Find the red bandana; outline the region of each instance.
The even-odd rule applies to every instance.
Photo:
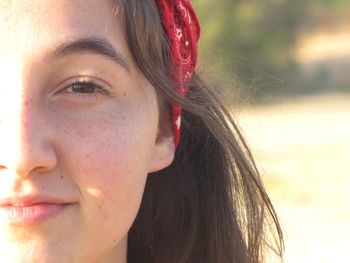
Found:
[[[173,70],[173,78],[174,84],[178,87],[178,91],[181,96],[185,96],[187,92],[189,83],[194,71],[197,61],[197,48],[200,35],[200,26],[196,15],[191,4],[191,0],[156,0],[161,14],[164,29],[168,37],[171,47]],[[178,146],[180,139],[181,117],[181,107],[175,103],[172,108],[172,122],[175,146]]]

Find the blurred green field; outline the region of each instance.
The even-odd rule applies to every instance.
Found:
[[[235,112],[240,126],[252,150],[266,185],[279,216],[284,230],[286,244],[285,263],[322,263],[349,262],[348,249],[350,242],[350,180],[350,95],[321,95],[277,102],[264,106],[247,106]]]

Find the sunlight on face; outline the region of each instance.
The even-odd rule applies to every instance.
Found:
[[[6,155],[14,155],[18,154],[15,151],[19,150],[19,147],[10,147],[3,144],[11,140],[14,141],[13,136],[15,138],[20,136],[20,130],[19,123],[15,121],[20,118],[20,115],[22,110],[20,101],[23,97],[22,90],[18,89],[14,90],[15,89],[4,88],[5,84],[3,83],[4,77],[2,77],[2,88],[0,88],[0,111],[1,115],[0,122],[1,128],[6,124],[11,126],[13,129],[5,129],[1,130],[1,137],[6,138],[1,144],[1,148],[6,148]],[[18,87],[23,86],[22,80],[16,77],[13,70],[7,70],[10,69],[16,69],[15,60],[7,53],[3,53],[1,57],[0,72],[6,72],[6,79],[11,80],[11,86],[16,86]]]
[[[128,48],[120,17],[114,15],[112,1],[90,0],[17,0],[0,4],[0,67],[2,74],[0,92],[0,257],[8,262],[34,262],[38,263],[79,262],[126,262],[127,234],[136,216],[143,194],[147,174],[164,168],[171,163],[174,153],[173,137],[158,134],[159,110],[155,91],[138,69]]]

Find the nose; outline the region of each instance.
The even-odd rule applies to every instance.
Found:
[[[1,107],[0,116],[0,170],[6,170],[20,178],[26,178],[35,174],[45,173],[53,169],[57,163],[57,157],[52,142],[52,138],[49,125],[44,111],[40,108],[39,103],[22,98],[12,103],[6,103],[6,108]]]

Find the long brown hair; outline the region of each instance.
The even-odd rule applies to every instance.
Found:
[[[169,112],[169,105],[175,102],[183,105],[182,132],[181,141],[176,153],[174,162],[166,169],[148,176],[147,182],[140,210],[128,236],[128,262],[191,263],[195,262],[206,263],[256,263],[264,262],[264,253],[266,248],[274,248],[277,254],[281,254],[283,249],[282,234],[276,214],[266,193],[250,152],[230,113],[213,90],[196,73],[192,79],[187,98],[178,97],[172,82],[169,44],[163,30],[160,17],[154,0],[118,0],[115,6],[122,15],[128,42],[134,58],[144,75],[158,92],[163,112],[161,117],[164,122]]]

